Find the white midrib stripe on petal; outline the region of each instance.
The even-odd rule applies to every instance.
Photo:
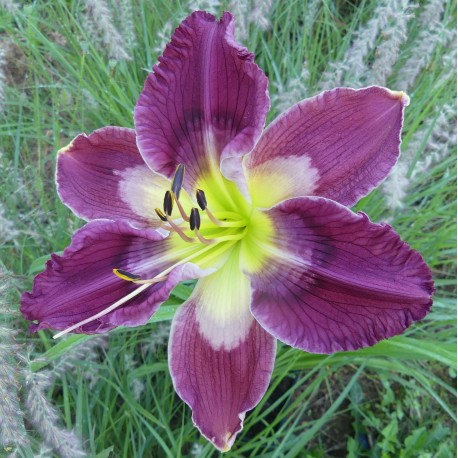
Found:
[[[238,264],[239,260],[238,250],[235,250],[223,267],[210,276],[200,279],[191,299],[196,302],[196,317],[201,335],[207,340],[214,350],[224,349],[228,351],[240,345],[246,338],[252,325],[253,317],[250,312],[251,292],[250,282],[246,276],[241,272]]]

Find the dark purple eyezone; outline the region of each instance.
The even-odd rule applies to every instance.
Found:
[[[206,211],[205,210],[207,207],[207,202],[205,194],[203,190],[199,189],[196,192],[196,199],[198,204],[202,211]]]
[[[167,217],[166,216],[159,208],[155,208],[155,211],[158,216],[161,220],[165,222],[167,221]]]
[[[182,186],[185,170],[185,165],[180,163],[177,167],[173,180],[171,188],[176,200],[178,201]]]
[[[200,215],[199,210],[196,208],[192,208],[190,215],[189,221],[191,230],[199,229],[201,224]]]
[[[164,199],[163,207],[165,215],[171,216],[172,214],[174,203],[174,198],[172,192],[168,190],[165,194]]]

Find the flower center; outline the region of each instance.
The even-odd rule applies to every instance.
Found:
[[[170,190],[165,193],[163,211],[156,208],[156,212],[163,223],[163,227],[171,232],[171,241],[176,249],[182,251],[185,245],[195,245],[195,257],[193,262],[203,268],[218,267],[224,263],[229,255],[236,249],[239,253],[239,268],[250,273],[260,268],[266,256],[264,246],[270,243],[273,232],[273,227],[268,217],[248,202],[240,192],[235,183],[226,179],[216,167],[200,180],[195,195],[196,206],[187,211],[182,206],[180,200],[180,194],[184,173],[184,166],[179,164]],[[174,213],[181,216],[177,219],[173,218]],[[208,251],[202,248],[212,246]],[[176,206],[177,212],[173,211]]]
[[[182,240],[188,243],[192,243],[215,244],[230,240],[240,240],[243,236],[247,223],[246,219],[235,213],[225,211],[214,213],[209,209],[204,191],[199,188],[196,192],[196,200],[203,214],[202,218],[198,207],[192,207],[188,215],[176,195],[171,191],[166,191],[164,198],[163,211],[158,208],[155,209],[156,213],[161,220],[165,223],[162,227],[177,234]],[[179,222],[172,218],[174,205],[176,203],[181,217]],[[208,233],[211,238],[206,238],[200,230]]]
[[[171,253],[179,254],[179,262],[172,266],[191,261],[203,269],[217,269],[223,265],[231,254],[237,254],[239,269],[247,273],[253,273],[260,270],[267,256],[268,249],[272,244],[273,226],[267,215],[248,202],[238,189],[235,183],[226,179],[216,167],[212,167],[209,173],[199,181],[199,187],[195,194],[196,205],[187,210],[183,207],[180,197],[185,170],[184,164],[180,164],[177,168],[170,190],[165,191],[162,209],[155,208],[156,214],[163,223],[161,227],[170,233],[168,240]],[[112,270],[119,278],[139,284],[157,283],[165,280],[171,268],[150,279],[144,279],[137,275],[116,268]],[[208,189],[207,195],[201,188]],[[209,200],[212,206],[210,210]]]

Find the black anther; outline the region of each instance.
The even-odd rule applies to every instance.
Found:
[[[196,192],[196,199],[198,204],[202,211],[204,211],[207,207],[207,202],[204,191],[200,189],[199,188]]]
[[[176,199],[178,200],[181,190],[185,171],[185,167],[184,164],[179,164],[176,170],[173,180],[172,184],[171,189]]]
[[[173,208],[174,200],[172,193],[172,192],[168,190],[165,194],[163,208],[166,215],[171,216]]]
[[[201,222],[199,210],[196,208],[192,208],[190,215],[190,220],[189,222],[191,231],[192,230],[201,228],[200,227]]]

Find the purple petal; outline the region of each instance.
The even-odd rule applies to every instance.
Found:
[[[137,289],[140,285],[118,278],[113,272],[114,268],[121,269],[146,279],[151,278],[172,266],[176,260],[170,250],[169,239],[165,239],[156,230],[137,230],[124,221],[97,220],[89,223],[74,234],[71,245],[64,251],[63,257],[53,254],[44,272],[35,277],[33,291],[24,293],[21,302],[21,311],[28,320],[39,322],[30,328],[34,331],[47,328],[63,330],[100,312]],[[152,285],[117,309],[99,319],[82,326],[75,331],[85,333],[102,333],[120,325],[133,326],[144,324],[168,297],[172,289],[182,280],[199,277],[198,269],[190,264],[183,264],[174,268],[164,281]]]
[[[263,397],[270,381],[275,357],[275,339],[262,329],[256,321],[252,322],[247,338],[236,347],[229,350],[216,350],[201,336],[196,319],[196,304],[188,303],[180,308],[174,319],[169,346],[169,365],[175,388],[178,394],[193,410],[193,421],[203,435],[222,451],[226,451],[230,449],[238,432],[242,429],[246,411],[253,409]]]
[[[269,105],[267,90],[267,79],[263,73],[253,62],[253,55],[235,42],[233,16],[225,12],[219,22],[209,13],[195,12],[178,27],[153,72],[149,74],[135,109],[135,122],[138,146],[146,162],[157,172],[172,178],[178,163],[186,165],[185,186],[192,190],[197,179],[209,171],[210,166],[221,166],[229,178],[241,173],[240,161],[242,156],[251,150],[261,133]]]
[[[344,205],[351,206],[368,193],[386,177],[398,158],[404,106],[408,104],[408,98],[404,93],[391,91],[380,87],[370,87],[363,89],[336,88],[300,102],[275,120],[267,129],[246,162],[252,189],[259,182],[275,179],[281,183],[281,193],[277,192],[270,197],[259,190],[259,206],[269,207],[287,198],[311,195],[323,196],[337,201]]]
[[[88,136],[84,134],[78,135],[67,147],[60,150],[57,162],[57,188],[62,201],[78,216],[86,220],[101,218],[114,219],[125,219],[138,226],[155,226],[159,223],[154,211],[154,206],[160,206],[165,192],[171,186],[169,181],[151,171],[141,156],[136,145],[135,130],[111,126],[97,130]]]
[[[413,321],[423,319],[430,309],[434,289],[430,271],[419,253],[409,248],[388,225],[371,223],[365,214],[356,214],[335,202],[322,198],[313,197],[287,200],[267,212],[276,225],[276,248],[262,273],[252,276],[251,280],[253,289],[252,314],[268,332],[289,345],[314,353],[330,353],[343,350],[351,350],[372,345],[381,340],[403,332]]]

